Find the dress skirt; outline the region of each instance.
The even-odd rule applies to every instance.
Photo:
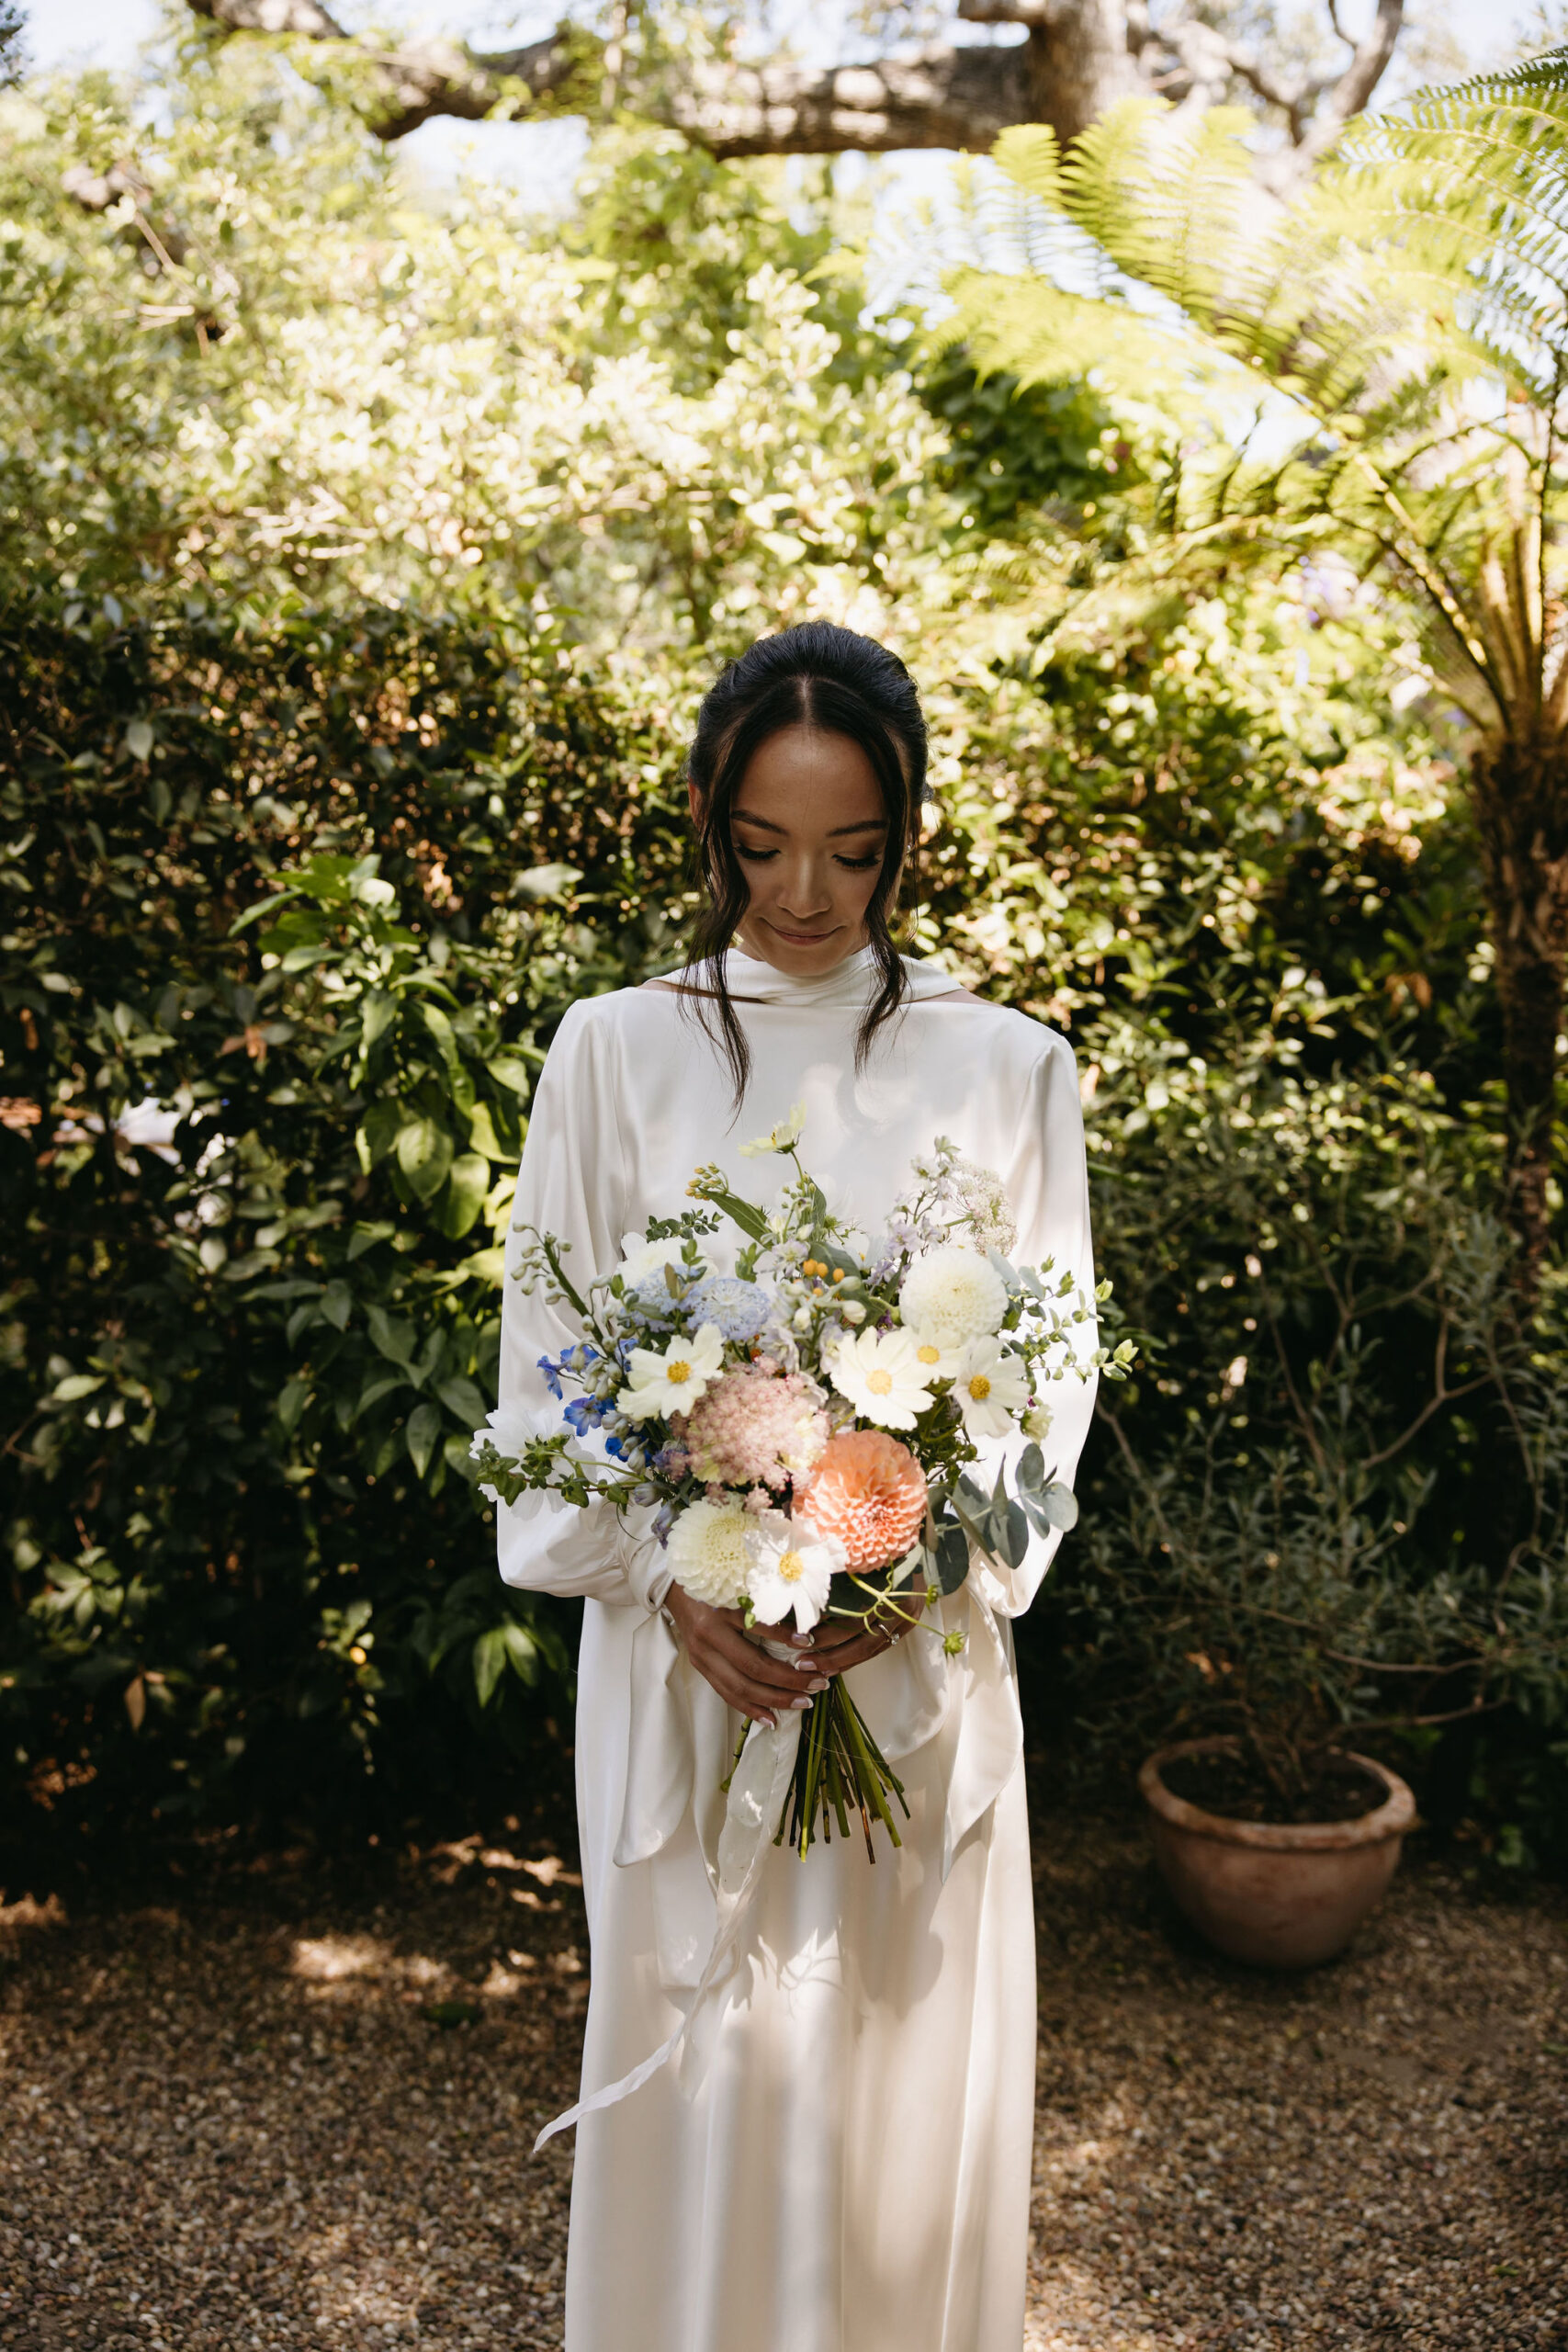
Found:
[[[566,2352],[1021,2352],[1034,2091],[1035,2000],[1032,1873],[1021,1766],[959,1844],[944,1883],[940,1866],[952,1727],[897,1766],[910,1809],[900,1850],[877,1828],[874,1866],[859,1834],[796,1854],[771,1849],[732,1975],[705,2001],[681,2055],[629,2098],[579,2124],[566,2293]],[[660,1906],[700,1865],[694,1828],[689,1846],[627,1867],[606,1864],[588,1881],[593,1971],[583,2074],[585,2090],[619,2078],[674,2030],[691,1997],[660,1986]],[[578,1741],[585,1853],[608,1854],[625,1771],[613,1735]],[[582,1668],[585,1703],[594,1709],[598,1640],[624,1615],[589,1603]]]

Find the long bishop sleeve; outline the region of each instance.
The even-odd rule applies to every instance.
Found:
[[[1020,1236],[1012,1258],[1020,1267],[1051,1264],[1051,1280],[1070,1272],[1085,1300],[1093,1304],[1094,1276],[1086,1150],[1076,1063],[1066,1041],[1052,1033],[1049,1049],[1037,1063],[1028,1096],[1020,1107],[1018,1148],[1007,1185]],[[1098,1374],[1085,1380],[1070,1370],[1046,1392],[1053,1422],[1042,1447],[1047,1472],[1070,1487],[1093,1415]],[[1010,1573],[990,1559],[976,1566],[987,1600],[998,1615],[1022,1615],[1033,1600],[1061,1542],[1060,1530],[1047,1537],[1032,1532],[1025,1560]],[[1021,1436],[983,1445],[976,1474],[990,1485],[1004,1460],[1011,1470],[1025,1449]],[[1087,1356],[1096,1345],[1095,1326],[1078,1325],[1075,1352]]]
[[[562,1267],[578,1292],[618,1264],[626,1206],[613,1033],[588,999],[571,1006],[559,1026],[535,1091],[507,1245],[499,1385],[500,1402],[542,1435],[560,1428],[562,1405],[552,1394],[538,1363],[581,1340],[582,1332],[570,1305],[547,1306],[542,1287],[525,1294],[513,1278],[525,1226],[548,1233],[567,1246]],[[627,1576],[639,1550],[606,1503],[579,1510],[536,1492],[497,1508],[499,1571],[507,1584],[625,1604],[647,1601],[647,1594]]]

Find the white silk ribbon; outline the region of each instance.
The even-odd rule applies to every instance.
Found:
[[[973,1572],[967,1586],[943,1604],[937,1627],[916,1631],[854,1671],[856,1698],[884,1753],[892,1763],[925,1746],[958,1710],[943,1820],[942,1873],[945,1880],[961,1840],[986,1814],[1020,1763],[1022,1736],[1008,1617],[995,1608],[984,1577]],[[682,1654],[660,1614],[638,1626],[634,1641],[626,1781],[615,1861],[620,1866],[658,1861],[691,1814],[699,1774],[716,1788],[728,1759],[721,1748],[731,1718],[703,1684],[693,1697]],[[657,2050],[617,2081],[585,2097],[542,2130],[535,2153],[557,2133],[632,2095],[673,2058],[685,2041],[705,2000],[730,1973],[787,1796],[805,1716],[790,1712],[773,1728],[753,1728],[734,1769],[707,1874],[716,1904],[712,1942],[680,2025]],[[671,1995],[691,1978],[673,1949],[659,1953],[660,1981]],[[946,1656],[937,1635],[960,1630],[966,1635],[962,1650]],[[769,1644],[775,1656],[791,1657],[789,1649]]]
[[[533,2143],[536,2154],[557,2133],[634,2094],[677,2054],[706,1997],[728,1973],[787,1795],[795,1767],[803,1716],[790,1712],[772,1729],[759,1727],[746,1741],[732,1776],[717,1850],[715,1934],[709,1955],[681,2024],[661,2046],[619,2080],[588,2096],[547,2126]]]

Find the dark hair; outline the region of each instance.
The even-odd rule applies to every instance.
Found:
[[[826,622],[809,622],[759,640],[726,668],[703,700],[686,771],[700,803],[697,854],[710,900],[694,928],[690,975],[680,984],[682,996],[729,1063],[738,1107],[750,1071],[747,1042],[728,987],[722,959],[749,904],[750,891],[733,844],[730,816],[750,760],[772,735],[802,723],[851,740],[866,754],[880,788],[887,825],[879,873],[866,910],[867,939],[882,979],[856,1035],[856,1067],[863,1067],[876,1033],[900,1008],[907,991],[906,976],[889,928],[906,861],[917,858],[927,763],[926,729],[913,679],[900,658],[867,637]]]

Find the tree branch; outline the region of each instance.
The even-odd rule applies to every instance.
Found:
[[[1380,0],[1376,22],[1315,116],[1309,113],[1323,83],[1288,83],[1204,23],[1179,16],[1156,28],[1150,25],[1146,0],[956,0],[959,18],[974,24],[1018,24],[1028,37],[1016,46],[933,45],[917,53],[824,69],[715,61],[639,75],[625,57],[625,5],[608,48],[586,29],[563,22],[551,36],[508,52],[476,52],[450,40],[425,40],[386,51],[349,35],[320,0],[186,0],[193,12],[234,33],[344,42],[371,68],[370,129],[395,141],[435,115],[477,121],[509,107],[513,114],[598,113],[617,104],[675,129],[721,160],[753,155],[932,149],[985,152],[1007,127],[1045,122],[1068,144],[1118,99],[1141,89],[1208,103],[1237,77],[1287,118],[1295,153],[1315,155],[1370,96],[1398,40],[1404,0]]]
[[[672,92],[667,103],[667,119],[721,160],[748,155],[853,152],[880,153],[915,147],[985,152],[1009,126],[1040,119],[1032,104],[1026,49],[976,46],[932,47],[908,58],[819,70],[784,65],[699,67],[685,87]]]

